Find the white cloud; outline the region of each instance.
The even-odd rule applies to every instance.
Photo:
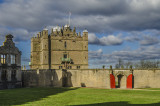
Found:
[[[101,45],[119,45],[123,43],[123,41],[119,36],[109,35],[107,36],[103,36],[105,37],[100,38],[100,41]]]
[[[160,42],[159,38],[158,40],[157,37],[151,36],[144,36],[144,39],[140,41],[140,44],[143,45],[151,45],[158,44]]]
[[[10,34],[12,34],[14,36],[14,40],[17,42],[21,41],[25,41],[30,40],[31,37],[37,33],[37,31],[33,32],[29,32],[28,30],[20,28],[13,29],[3,28],[5,27],[0,27],[0,38],[3,42],[5,38],[5,35]]]
[[[93,44],[105,46],[112,45],[120,45],[124,42],[123,41],[120,36],[116,36],[112,35],[104,36],[100,38],[99,38],[93,33],[89,33],[88,37],[89,43],[89,44]]]
[[[92,65],[90,66],[95,66],[99,67],[97,66],[107,65],[109,66],[111,64],[117,64],[118,60],[118,59],[122,59],[124,61],[130,61],[130,62],[134,61],[147,60],[156,59],[160,59],[160,48],[158,48],[155,46],[147,46],[149,47],[143,46],[145,47],[141,47],[135,50],[125,50],[115,51],[110,54],[105,54],[102,52],[99,53],[97,52],[101,50],[94,51],[90,51],[89,54],[89,58],[90,56],[89,63]]]
[[[103,53],[103,51],[104,50],[100,49],[96,51],[89,51],[89,58],[93,59],[94,57],[94,59],[99,58],[100,60]]]
[[[10,0],[8,1],[0,4],[0,15],[1,13],[0,22],[0,26],[5,26],[3,27],[9,26],[13,28],[22,28],[27,30],[30,31],[40,30],[42,27],[52,25],[56,25],[58,24],[62,26],[63,25],[67,23],[68,14],[66,14],[70,11],[72,12],[71,21],[72,25],[79,27],[82,31],[85,27],[91,32],[105,32],[119,30],[140,30],[151,29],[155,28],[156,29],[160,29],[159,20],[160,16],[159,14],[160,6],[159,8],[160,2],[157,0],[128,0],[115,0],[117,1],[109,0],[104,0],[98,1],[100,0],[94,0],[90,1],[86,0],[77,1],[73,0],[67,0],[67,2],[64,0],[59,1],[55,0],[39,0],[37,3],[37,0]]]
[[[88,42],[91,44],[98,44],[99,43],[99,39],[97,37],[94,33],[89,33],[88,36]]]

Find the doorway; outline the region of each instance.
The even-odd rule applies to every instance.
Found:
[[[120,74],[118,75],[117,75],[116,88],[126,88],[126,79],[124,75]]]

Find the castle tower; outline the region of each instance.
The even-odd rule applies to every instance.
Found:
[[[81,33],[77,34],[76,32],[76,28],[75,28],[72,30],[69,25],[65,25],[65,26],[61,28],[62,27],[57,26],[53,28],[50,35],[48,37],[48,31],[49,30],[45,29],[35,38],[35,37],[32,38],[31,47],[31,69],[38,69],[36,68],[43,69],[87,69],[88,67],[88,31],[86,30],[84,30],[82,36]]]
[[[37,35],[37,37],[32,37],[31,40],[31,57],[30,55],[31,60],[30,64],[29,64],[31,69],[37,69],[41,68],[40,65],[41,67],[40,62],[40,43],[41,45],[40,40],[41,36],[40,38],[41,34],[41,33],[40,31]]]
[[[48,35],[48,29],[46,28],[44,29],[43,29],[41,38],[40,51],[41,51],[40,55],[41,69],[49,69],[49,45],[48,40],[49,42]]]
[[[85,58],[83,62],[84,64],[88,64],[88,31],[85,29],[83,32],[83,51],[84,55],[83,53],[84,58]],[[88,66],[85,67],[88,68]]]

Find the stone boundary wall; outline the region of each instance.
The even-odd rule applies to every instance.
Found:
[[[24,71],[23,69],[22,74],[22,86],[25,87],[33,87],[46,86],[50,86],[61,87],[62,85],[62,71],[58,70],[26,70]]]
[[[43,86],[62,87],[87,87],[106,88],[110,88],[110,75],[111,71],[110,70],[102,69],[84,69],[79,70],[38,70],[28,70],[22,71],[22,79],[23,87],[36,87],[40,86],[45,87]],[[133,71],[134,81],[134,88],[160,88],[160,70],[135,70]],[[129,73],[129,70],[113,70],[114,75],[115,74],[124,71],[124,73]],[[129,74],[126,74],[126,78],[127,76]],[[116,76],[115,77],[116,79]]]
[[[86,70],[51,70],[28,70],[22,71],[22,79],[23,87],[30,87],[45,86],[62,87],[97,87],[110,88],[109,75],[109,70],[103,70],[90,69]]]
[[[71,75],[70,80],[72,81],[68,81],[73,83],[71,85],[75,87],[95,87],[106,88],[110,88],[110,83],[109,70],[97,69],[90,69],[86,70],[68,70],[68,71]]]
[[[134,88],[160,88],[160,70],[134,70],[133,75],[134,73]]]

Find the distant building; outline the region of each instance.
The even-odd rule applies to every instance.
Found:
[[[36,35],[38,36],[31,39],[31,59],[30,68],[33,69],[88,69],[88,31],[86,30],[84,30],[82,36],[80,32],[77,35],[76,30],[75,26],[73,30],[72,30],[69,25],[66,25],[62,28],[58,26],[54,27],[51,31],[51,34],[48,34],[48,29],[43,29],[43,31]]]
[[[5,36],[7,37],[6,38],[4,44],[3,42],[3,46],[0,46],[0,89],[13,88],[21,87],[22,83],[21,85],[21,53],[15,45],[13,41],[12,40],[13,36],[10,34]]]

